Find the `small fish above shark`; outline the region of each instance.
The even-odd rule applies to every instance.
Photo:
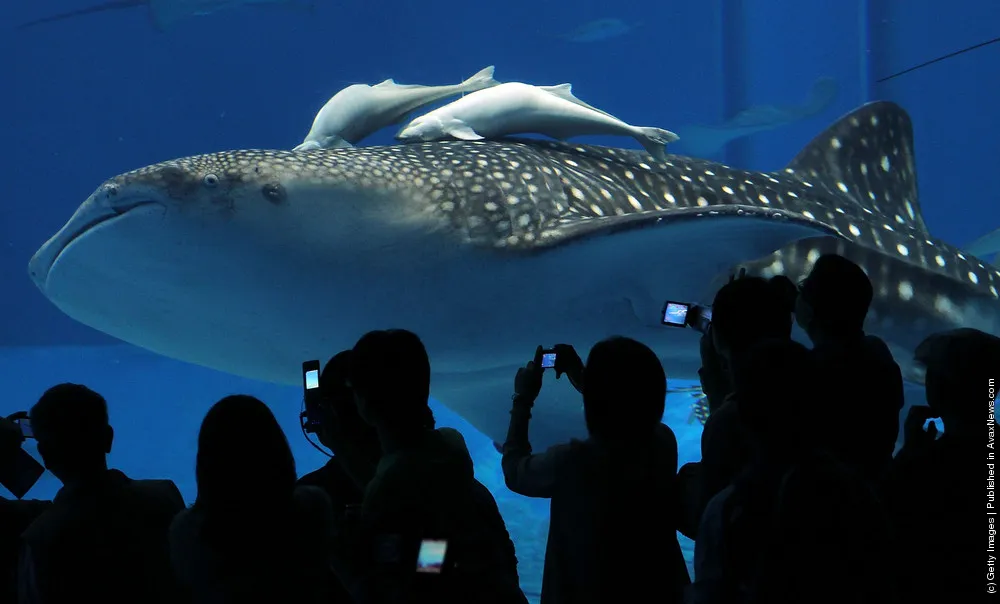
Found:
[[[339,91],[322,107],[315,117],[310,130],[302,143],[294,148],[295,151],[351,147],[380,129],[399,123],[414,111],[448,97],[474,92],[500,84],[493,78],[495,66],[488,66],[458,85],[431,86],[417,85],[402,85],[388,79],[376,85],[354,84]]]
[[[628,22],[618,18],[602,18],[585,23],[572,31],[559,37],[566,41],[580,43],[588,43],[599,42],[626,35],[641,26],[641,22]]]
[[[638,151],[537,140],[447,141],[312,151],[237,150],[177,159],[126,172],[103,183],[32,257],[28,272],[42,293],[65,314],[93,328],[165,356],[261,380],[298,386],[302,359],[327,358],[371,329],[399,326],[414,330],[425,342],[433,365],[432,394],[498,443],[505,437],[513,375],[537,346],[569,341],[583,351],[612,333],[645,341],[661,357],[669,379],[696,379],[699,362],[698,332],[663,328],[660,321],[663,299],[711,301],[722,277],[734,266],[764,258],[800,272],[821,248],[845,243],[853,259],[870,270],[886,321],[873,323],[870,330],[895,346],[900,357],[912,356],[912,343],[931,330],[968,324],[998,334],[1000,273],[926,233],[918,204],[911,123],[903,110],[891,102],[864,105],[830,126],[781,171],[755,172],[674,154],[659,162]],[[579,396],[566,382],[549,379],[533,411],[532,444],[539,448],[586,434]]]
[[[111,0],[100,4],[36,19],[19,25],[17,29],[27,29],[41,25],[75,18],[93,14],[144,7],[148,10],[150,21],[158,31],[165,31],[179,22],[195,16],[204,16],[224,10],[241,6],[260,5],[279,6],[309,10],[314,10],[314,0]]]
[[[822,77],[815,81],[810,91],[809,97],[805,103],[791,106],[755,105],[743,110],[722,124],[714,125],[685,125],[678,128],[678,135],[682,138],[677,148],[685,153],[698,157],[711,157],[720,151],[730,142],[747,136],[780,128],[820,114],[830,108],[838,93],[839,86],[834,78]]]
[[[518,82],[509,82],[467,95],[462,98],[414,119],[400,130],[395,138],[405,142],[442,140],[449,137],[468,141],[498,138],[515,134],[541,134],[560,140],[564,140],[587,135],[616,135],[633,137],[657,160],[665,160],[665,145],[678,139],[677,135],[661,128],[634,126],[589,105],[574,96],[570,84],[551,86],[535,86]]]

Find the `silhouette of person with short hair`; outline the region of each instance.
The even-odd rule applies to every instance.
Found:
[[[183,584],[191,590],[194,602],[238,602],[242,604],[282,602],[315,603],[328,601],[330,549],[333,535],[333,514],[329,498],[319,487],[296,487],[295,463],[285,435],[267,405],[252,396],[233,395],[221,399],[206,414],[199,433],[196,472],[198,495],[193,506],[177,515],[170,532],[173,567]]]
[[[892,458],[899,432],[899,415],[904,403],[904,392],[901,372],[889,349],[881,339],[864,333],[863,327],[873,296],[872,284],[865,272],[856,264],[837,254],[826,254],[818,259],[809,275],[802,283],[795,313],[798,324],[805,330],[813,344],[813,352],[817,359],[825,396],[838,415],[858,418],[848,434],[835,422],[823,423],[829,430],[819,436],[833,453],[874,483],[880,482]]]
[[[351,352],[349,380],[360,416],[376,429],[383,452],[374,476],[368,484],[358,525],[344,530],[335,564],[358,603],[433,602],[440,603],[527,604],[519,586],[515,550],[492,494],[474,478],[472,459],[460,433],[448,428],[437,429],[429,404],[430,384],[430,362],[421,340],[410,331],[396,329],[370,332],[359,340]],[[446,540],[445,562],[440,574],[416,573],[419,549],[424,540]]]
[[[684,510],[681,531],[690,538],[696,538],[699,521],[709,500],[733,481],[750,460],[750,447],[737,412],[738,388],[734,388],[734,372],[742,354],[764,340],[776,338],[790,340],[795,287],[786,277],[767,279],[743,276],[731,280],[719,290],[713,302],[711,327],[701,341],[702,363],[701,375],[703,388],[708,396],[711,411],[705,423],[701,439],[702,461],[686,464],[679,470]]]
[[[83,385],[64,383],[48,389],[30,411],[30,419],[40,454],[47,469],[64,483],[50,507],[23,533],[19,577],[19,600],[24,604],[47,604],[91,601],[176,602],[181,595],[170,568],[168,549],[168,530],[174,515],[185,507],[177,486],[170,480],[133,480],[119,470],[107,468],[107,456],[112,448],[114,432],[109,423],[107,404],[102,396]]]
[[[317,435],[321,443],[333,452],[334,456],[320,468],[299,478],[297,484],[319,487],[325,491],[333,504],[334,514],[340,523],[350,521],[347,516],[359,510],[362,503],[365,490],[374,473],[381,456],[381,449],[376,430],[360,417],[354,399],[353,391],[348,384],[351,353],[349,349],[339,353],[330,359],[324,367],[319,377],[319,388],[322,400]],[[328,602],[352,602],[353,598],[338,576],[334,575],[331,579],[331,596]]]
[[[676,536],[679,515],[676,478],[677,462],[677,441],[671,429],[661,423],[666,396],[666,377],[658,357],[646,346],[628,337],[611,337],[592,347],[585,366],[570,345],[555,346],[557,377],[564,372],[581,392],[589,438],[551,447],[543,453],[533,454],[528,436],[530,413],[542,386],[541,347],[536,350],[535,358],[517,373],[508,435],[503,448],[502,464],[506,485],[516,494],[551,499],[551,512],[541,596],[541,604],[626,602],[645,600],[654,592],[662,602],[680,602],[690,580]]]
[[[991,425],[990,414],[1000,379],[1000,338],[975,329],[964,328],[933,334],[916,348],[915,359],[926,367],[925,387],[928,406],[911,407],[904,423],[904,444],[891,464],[884,486],[886,500],[892,515],[896,550],[906,555],[894,557],[902,603],[978,602],[984,589],[983,578],[983,537],[989,527],[982,513],[1000,507],[1000,502],[987,500],[994,508],[987,508],[980,491],[991,455],[996,453],[996,445],[990,446],[989,435],[996,435],[995,415]],[[936,416],[942,420],[944,432],[939,434],[932,423],[925,431],[924,424]]]
[[[317,435],[321,443],[335,454],[323,467],[301,477],[297,484],[317,486],[324,489],[330,497],[336,511],[350,505],[360,505],[363,499],[364,490],[373,475],[381,455],[381,448],[376,430],[360,417],[354,399],[353,391],[348,384],[351,350],[345,350],[332,357],[323,368],[319,381],[319,388],[322,399]]]
[[[814,446],[811,431],[814,401],[810,395],[816,384],[816,364],[805,347],[786,338],[764,341],[739,353],[732,379],[739,396],[736,409],[752,449],[751,461],[734,482],[712,498],[702,518],[696,542],[695,563],[696,580],[690,595],[692,604],[728,604],[734,602],[756,602],[778,604],[863,602],[873,604],[892,603],[892,582],[885,577],[884,560],[888,555],[886,521],[872,487],[832,456]]]

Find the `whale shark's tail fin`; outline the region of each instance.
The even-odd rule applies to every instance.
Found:
[[[924,237],[928,233],[919,205],[912,125],[908,114],[893,102],[874,102],[862,106],[841,118],[810,142],[785,168],[786,174],[797,178],[809,187],[820,187],[838,199],[852,202],[866,212],[878,214],[897,229],[911,229]]]
[[[148,5],[148,0],[112,0],[98,5],[71,11],[37,19],[19,25],[16,29],[21,30],[48,23],[60,21],[85,15],[144,6]]]

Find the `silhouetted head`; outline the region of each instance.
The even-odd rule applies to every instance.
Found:
[[[915,352],[915,360],[926,368],[925,380],[926,396],[929,406],[943,419],[946,434],[962,433],[971,428],[975,429],[985,416],[986,403],[990,400],[996,400],[997,391],[1000,387],[1000,338],[971,328],[961,328],[931,335],[918,346]]]
[[[109,423],[106,401],[101,395],[83,385],[64,383],[55,386],[46,391],[30,411],[30,419],[37,442],[38,450],[47,468],[64,483],[107,469],[106,455],[112,450],[113,431]]]
[[[815,400],[818,385],[813,356],[806,347],[788,338],[779,338],[761,341],[741,353],[741,357],[735,365],[734,380],[739,397],[737,404],[741,422],[761,448],[767,452],[779,452],[805,442],[814,431],[806,419],[820,403]]]
[[[425,348],[417,335],[407,330],[393,329],[372,331],[366,334],[357,342],[352,352],[350,366],[350,382],[360,416],[371,425],[398,435],[417,434],[434,427],[433,416],[428,405],[430,385],[430,362]]]
[[[607,440],[622,440],[651,433],[661,421],[664,411],[666,391],[666,376],[658,357],[648,346],[630,338],[615,336],[599,342],[591,349],[586,363],[583,396],[586,425],[591,436]]]
[[[297,477],[294,459],[285,435],[269,408],[257,398],[245,395],[232,395],[219,400],[206,414],[199,433],[196,472],[198,490],[196,506],[217,514],[231,514],[250,508],[266,507],[272,503],[290,501]]]
[[[734,358],[757,343],[767,339],[790,339],[792,324],[792,307],[794,299],[790,291],[795,286],[785,278],[768,280],[757,277],[744,277],[728,283],[719,290],[713,302],[711,331],[713,343],[725,368],[731,373]]]
[[[873,287],[867,274],[854,262],[835,254],[825,254],[817,260],[807,278],[802,282],[795,312],[797,321],[815,343],[816,337],[839,338],[859,336],[863,333],[863,325],[873,298]]]
[[[381,455],[381,451],[376,430],[362,419],[358,412],[353,390],[349,384],[352,350],[345,350],[332,357],[323,368],[319,381],[319,387],[322,398],[319,437],[320,441],[338,456],[343,447],[352,446],[376,463]]]

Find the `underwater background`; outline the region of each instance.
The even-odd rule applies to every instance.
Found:
[[[1000,226],[999,125],[995,106],[1000,94],[1000,44],[990,45],[879,83],[879,79],[1000,35],[1000,4],[992,0],[837,0],[716,0],[614,3],[591,0],[510,0],[506,2],[307,0],[136,0],[132,6],[16,30],[18,23],[99,4],[99,0],[51,0],[44,3],[0,3],[0,104],[3,201],[0,205],[0,373],[4,387],[0,414],[29,408],[46,388],[64,380],[87,384],[107,397],[116,436],[110,463],[134,477],[173,478],[189,503],[195,498],[194,465],[197,431],[205,410],[222,396],[236,392],[254,394],[269,404],[284,427],[303,475],[327,459],[304,438],[298,424],[302,396],[298,389],[247,380],[164,358],[114,340],[65,317],[36,290],[25,270],[29,258],[104,178],[171,158],[236,148],[290,148],[302,141],[317,110],[343,86],[393,79],[401,83],[452,84],[492,63],[498,80],[546,84],[572,82],[575,95],[632,123],[662,126],[682,134],[670,152],[704,156],[746,169],[779,169],[838,116],[869,100],[893,100],[907,109],[914,123],[920,191],[925,220],[935,236],[960,246]],[[517,546],[524,589],[530,595],[539,593],[548,513],[547,502],[513,495],[504,487],[497,454],[491,441],[435,400],[438,424],[459,428],[466,436],[480,479],[494,492]],[[691,420],[691,395],[669,394],[664,420],[677,433],[682,464],[699,458],[700,423]],[[50,498],[60,485],[47,473],[27,497]],[[593,137],[582,142],[634,147],[634,141]],[[364,144],[391,144],[394,130],[386,129]],[[696,386],[670,379],[670,388]],[[682,539],[690,561],[692,544]]]

